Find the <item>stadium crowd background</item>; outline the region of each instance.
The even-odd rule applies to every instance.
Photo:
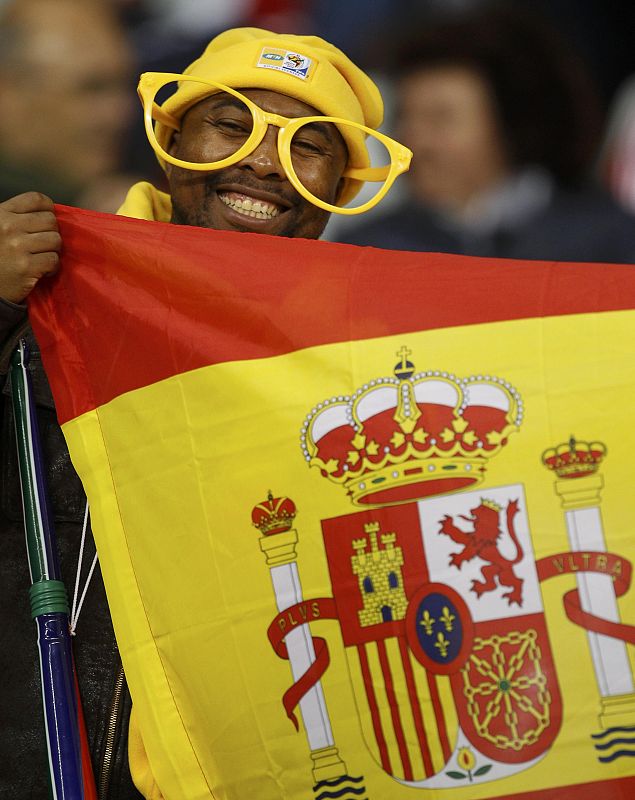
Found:
[[[488,247],[481,242],[479,225],[509,203],[506,192],[476,192],[479,198],[488,195],[487,215],[477,201],[456,200],[452,192],[465,192],[471,167],[484,162],[476,149],[436,154],[416,139],[423,129],[422,118],[443,132],[443,106],[418,109],[419,98],[433,96],[436,88],[420,78],[417,35],[426,39],[426,69],[457,69],[449,55],[430,55],[430,33],[465,17],[479,31],[479,14],[484,22],[492,7],[491,0],[189,0],[0,0],[0,201],[22,191],[38,189],[60,202],[101,211],[115,212],[131,182],[145,178],[161,186],[163,178],[144,136],[140,106],[135,105],[134,89],[139,72],[150,70],[181,72],[214,34],[226,28],[246,25],[322,36],[340,47],[378,80],[388,104],[384,131],[401,139],[415,151],[414,170],[369,222],[361,218],[335,219],[326,234],[329,238],[405,249],[445,249],[434,237],[431,244],[379,235],[376,221],[405,203],[413,217],[431,207],[451,227],[461,228],[463,238],[448,240],[447,249],[489,255]],[[577,76],[576,111],[559,118],[560,132],[549,139],[555,154],[545,167],[535,149],[514,165],[513,205],[518,215],[531,215],[543,197],[552,166],[581,151],[566,191],[594,186],[615,202],[615,207],[602,205],[596,214],[620,217],[616,227],[625,232],[623,210],[635,216],[635,5],[629,0],[504,0],[495,4],[516,21],[520,45],[504,48],[497,74],[542,75],[548,85],[551,62]],[[549,130],[551,115],[557,116],[558,97],[546,98],[536,78],[536,98],[519,90],[514,111],[524,130]],[[553,59],[537,53],[534,63],[521,63],[524,19],[528,14],[549,31]],[[635,224],[632,240],[613,256],[594,258],[591,248],[589,260],[635,260]],[[457,66],[465,72],[474,65],[468,59]],[[492,92],[479,73],[480,91]],[[364,234],[374,228],[376,235],[368,243]],[[460,104],[460,89],[449,88]],[[517,257],[535,257],[521,250]],[[593,203],[586,212],[596,213]]]

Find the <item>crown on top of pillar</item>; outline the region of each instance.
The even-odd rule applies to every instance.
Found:
[[[293,501],[286,497],[274,498],[272,492],[269,490],[267,499],[254,507],[252,511],[252,524],[260,530],[263,535],[270,535],[285,532],[291,529],[296,513],[296,507]]]
[[[542,455],[542,462],[549,469],[555,472],[559,478],[567,479],[583,477],[597,472],[602,461],[607,453],[606,446],[600,442],[586,442],[577,440],[572,435],[568,442],[546,450]]]

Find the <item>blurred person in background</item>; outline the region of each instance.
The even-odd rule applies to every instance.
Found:
[[[600,104],[582,64],[543,20],[514,5],[495,3],[416,24],[410,19],[391,49],[396,77],[396,135],[415,152],[404,199],[390,211],[338,238],[349,243],[405,250],[449,252],[481,256],[572,261],[635,262],[635,222],[590,181],[601,132]]]
[[[128,89],[135,69],[132,50],[110,4],[96,0],[11,0],[0,7],[0,201],[33,188],[52,196],[57,202],[113,212],[121,203],[132,177],[120,173],[122,149],[135,104]]]
[[[609,115],[609,122],[601,159],[600,174],[608,189],[623,207],[635,215],[635,75],[632,75],[620,88],[615,97]]]

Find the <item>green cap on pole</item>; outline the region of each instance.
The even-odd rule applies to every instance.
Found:
[[[69,614],[69,605],[65,586],[62,581],[54,580],[46,580],[32,584],[29,590],[29,595],[31,607],[31,615],[34,620],[39,615],[59,612]]]

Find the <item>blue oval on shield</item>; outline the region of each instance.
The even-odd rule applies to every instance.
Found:
[[[406,617],[406,633],[408,642],[415,657],[427,669],[434,673],[449,674],[458,671],[463,665],[471,649],[473,634],[473,627],[469,609],[458,593],[450,587],[437,583],[426,585],[417,591],[410,601]]]

